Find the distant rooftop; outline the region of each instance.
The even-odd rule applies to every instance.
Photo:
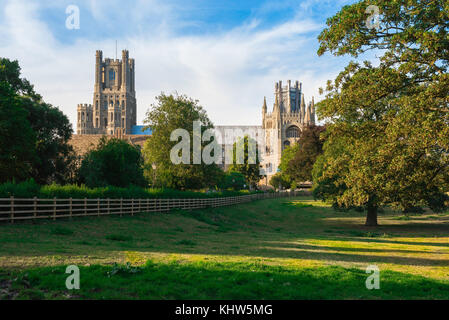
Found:
[[[152,133],[151,129],[148,128],[144,130],[145,126],[143,125],[136,125],[131,128],[131,135],[151,135]]]

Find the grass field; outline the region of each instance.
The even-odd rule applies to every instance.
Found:
[[[357,212],[335,212],[324,204],[305,197],[265,200],[229,207],[191,211],[177,211],[169,214],[143,213],[133,217],[121,217],[81,218],[72,220],[0,225],[0,299],[206,299],[449,299],[449,214],[430,214],[405,216],[397,212],[385,212],[380,215],[378,228],[364,228],[364,214]],[[81,290],[65,289],[66,266],[73,264],[80,267]],[[365,270],[368,265],[377,265],[380,270],[380,290],[369,290],[364,286],[367,275]]]

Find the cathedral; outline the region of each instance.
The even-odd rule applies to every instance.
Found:
[[[77,108],[78,113],[77,124],[77,135],[71,138],[75,149],[81,153],[85,152],[89,146],[97,144],[103,135],[127,139],[130,143],[142,145],[151,133],[149,129],[143,130],[144,126],[136,124],[135,60],[129,57],[128,50],[122,50],[122,59],[103,59],[102,51],[98,50],[96,54],[94,91],[93,96],[93,104],[79,104]],[[275,100],[272,112],[268,112],[265,97],[262,109],[262,126],[216,126],[215,129],[221,132],[223,137],[226,130],[242,131],[249,130],[257,133],[257,139],[261,156],[261,174],[266,176],[265,185],[269,181],[270,177],[279,171],[279,167],[282,151],[297,141],[303,128],[315,124],[315,112],[314,99],[306,105],[302,84],[297,81],[293,84],[289,79],[284,87],[281,80],[275,84],[274,95]],[[224,151],[228,146],[223,141],[222,146]]]
[[[131,134],[133,128],[136,124],[136,106],[135,83],[135,69],[134,59],[129,58],[129,54],[127,50],[122,50],[122,59],[111,59],[107,58],[103,60],[102,51],[98,50],[96,53],[95,74],[95,79],[93,99],[93,104],[79,104],[77,108],[78,113],[77,130],[77,134],[105,134],[110,135],[125,134]]]
[[[293,86],[289,79],[286,86],[282,86],[282,81],[276,82],[274,90],[275,100],[271,114],[267,110],[266,97],[262,107],[262,127],[265,133],[265,149],[262,155],[262,168],[269,181],[269,177],[278,172],[281,156],[283,150],[297,141],[303,128],[315,124],[315,110],[314,99],[306,105],[302,84],[297,80]]]

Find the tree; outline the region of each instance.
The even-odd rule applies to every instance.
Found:
[[[143,175],[143,159],[139,147],[134,146],[123,140],[114,138],[109,139],[104,136],[101,139],[97,147],[85,154],[79,170],[80,182],[85,184],[89,187],[102,187],[110,185],[121,187],[128,187],[132,185],[145,187],[147,183]]]
[[[42,102],[37,102],[24,98],[22,103],[29,111],[29,118],[30,125],[36,136],[36,141],[35,148],[37,157],[33,164],[33,169],[31,173],[32,178],[37,182],[41,184],[46,184],[54,182],[62,184],[67,182],[71,182],[70,176],[74,174],[68,169],[73,167],[76,157],[75,152],[69,142],[73,132],[72,126],[66,115],[65,115],[57,108],[49,104]]]
[[[256,188],[258,183],[262,177],[260,173],[260,157],[259,152],[256,141],[248,136],[240,137],[235,143],[234,141],[232,152],[233,152],[232,159],[232,163],[229,168],[229,170],[241,173],[252,187]],[[239,159],[239,152],[243,151],[241,159]]]
[[[156,98],[157,103],[153,105],[151,110],[147,112],[145,122],[152,130],[152,135],[145,143],[143,152],[145,160],[145,175],[152,183],[152,185],[177,189],[198,189],[217,186],[222,179],[223,173],[216,163],[207,164],[200,159],[200,163],[194,163],[194,158],[193,140],[199,138],[201,154],[203,153],[206,142],[201,138],[206,130],[213,128],[213,124],[209,119],[206,112],[197,102],[183,95],[174,94],[168,95],[162,93]],[[177,164],[173,163],[170,155],[172,149],[180,142],[170,140],[172,132],[178,129],[186,130],[189,142],[188,151],[188,163],[181,163]],[[201,121],[200,137],[194,136],[194,122]]]
[[[348,54],[355,57],[367,51],[374,50],[381,55],[379,65],[375,67],[369,62],[360,63],[352,62],[333,81],[329,81],[326,90],[326,98],[317,105],[318,117],[328,120],[327,137],[323,155],[315,165],[316,185],[323,199],[334,201],[336,205],[343,207],[361,206],[367,210],[366,226],[377,226],[377,211],[380,206],[391,205],[405,209],[424,204],[436,211],[444,209],[449,179],[449,111],[449,77],[447,70],[449,63],[449,13],[447,1],[429,0],[410,0],[404,1],[370,0],[343,7],[341,11],[327,21],[328,27],[319,35],[320,47],[318,53],[321,55],[328,51],[338,56]],[[379,6],[381,12],[379,28],[372,28],[365,13],[369,5]]]
[[[16,180],[20,181],[28,178],[31,173],[32,168],[32,164],[36,156],[34,149],[35,141],[35,135],[31,128],[27,118],[28,116],[27,111],[21,107],[14,91],[8,83],[4,81],[0,81],[0,172],[0,182],[4,182]]]
[[[318,156],[322,153],[322,149],[324,140],[321,134],[325,131],[324,126],[309,126],[304,128],[296,145],[295,150],[296,151],[286,167],[285,172],[292,182],[299,183],[308,181],[312,181],[312,172],[313,166]]]
[[[14,103],[10,105],[8,112],[12,112],[12,108],[19,110],[20,108],[22,114],[26,115],[26,120],[22,119],[20,124],[13,122],[16,126],[10,126],[10,131],[4,136],[21,135],[18,131],[27,132],[32,131],[34,137],[29,137],[28,143],[17,144],[14,148],[23,149],[21,154],[28,154],[26,161],[28,163],[29,169],[18,172],[12,178],[21,179],[32,177],[37,182],[41,184],[54,182],[63,183],[70,179],[73,174],[68,168],[72,168],[75,160],[75,153],[69,143],[73,130],[68,118],[57,108],[50,105],[42,101],[42,97],[34,91],[33,85],[30,84],[28,80],[20,78],[20,68],[17,61],[11,61],[4,58],[0,58],[0,83],[9,86],[11,93],[14,97]],[[28,129],[23,129],[25,125]],[[33,145],[29,144],[33,141]]]
[[[269,183],[273,188],[278,189],[285,188],[289,188],[291,184],[291,182],[290,181],[285,179],[284,175],[278,172],[271,177]]]
[[[280,165],[279,164],[280,174],[282,177],[284,182],[288,182],[290,185],[294,183],[289,173],[289,168],[290,162],[295,156],[299,151],[299,146],[296,142],[292,145],[288,146],[282,151]]]

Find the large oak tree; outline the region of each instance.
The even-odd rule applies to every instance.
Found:
[[[316,106],[319,117],[328,121],[327,138],[324,148],[324,155],[317,161],[314,172],[317,178],[317,188],[321,197],[343,207],[364,207],[367,211],[366,225],[372,226],[377,225],[377,211],[380,206],[389,205],[404,208],[426,205],[436,211],[444,209],[449,179],[449,75],[447,71],[449,63],[449,2],[441,0],[369,0],[346,6],[327,21],[327,27],[319,36],[320,46],[319,55],[330,52],[337,56],[350,55],[355,58],[368,51],[372,51],[381,57],[375,66],[368,62],[351,62],[334,81],[329,81],[326,90],[326,98]],[[367,9],[371,4],[380,8],[379,27],[374,29],[372,23],[367,23]]]

